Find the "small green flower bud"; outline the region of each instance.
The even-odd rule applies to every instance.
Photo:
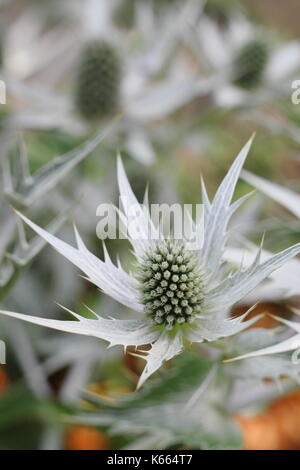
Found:
[[[260,83],[268,58],[268,53],[266,45],[261,40],[253,40],[245,45],[238,53],[234,61],[233,72],[233,76],[234,84],[242,88],[249,89],[254,88]]]
[[[94,40],[87,43],[81,52],[75,84],[75,101],[76,107],[81,115],[86,119],[91,120],[100,119],[107,116],[116,111],[119,101],[119,95],[121,72],[121,68],[120,59],[114,47],[105,41],[99,40]]]

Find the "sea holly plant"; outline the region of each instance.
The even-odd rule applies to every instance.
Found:
[[[269,345],[260,349],[248,352],[244,354],[236,356],[233,360],[255,358],[263,356],[269,356],[276,353],[278,355],[292,351],[294,351],[291,358],[291,362],[295,365],[299,365],[300,349],[300,323],[277,317],[275,317],[279,322],[291,328],[296,334],[292,335],[290,338],[275,342],[275,344]],[[291,190],[246,171],[244,171],[242,177],[250,184],[254,186],[293,213],[296,217],[300,217],[299,205],[300,199],[299,195]],[[297,294],[300,292],[295,290],[300,270],[298,264],[293,264],[285,275],[287,280],[289,275],[291,276],[289,283],[291,291],[290,294]],[[300,313],[299,312],[296,308],[296,313]]]
[[[0,232],[0,300],[2,308],[10,303],[17,304],[16,290],[14,294],[14,299],[8,298],[10,293],[30,265],[45,245],[46,241],[37,236],[28,241],[24,229],[11,210],[10,203],[24,210],[34,210],[35,215],[39,211],[37,205],[43,200],[43,211],[47,210],[51,213],[54,208],[56,216],[46,229],[53,233],[57,232],[65,223],[74,207],[73,203],[69,201],[64,204],[55,204],[55,196],[59,199],[60,191],[58,187],[60,182],[99,145],[104,138],[112,129],[114,124],[110,123],[100,132],[73,150],[55,158],[32,174],[29,170],[29,161],[27,149],[21,135],[17,138],[10,132],[1,134],[2,148],[0,171],[1,184],[0,217],[2,222]],[[49,392],[46,376],[39,363],[34,346],[30,342],[26,329],[12,323],[5,323],[1,320],[1,339],[5,339],[13,346],[13,354],[22,369],[29,389],[33,391],[36,396],[43,397]],[[51,194],[52,209],[50,209],[44,197]],[[21,289],[17,288],[23,303],[25,298]],[[34,300],[37,304],[37,294]],[[58,266],[56,272],[60,271]]]
[[[154,15],[151,2],[137,2],[137,11],[134,36],[116,26],[113,21],[113,7],[116,2],[99,1],[73,2],[70,14],[70,22],[52,26],[49,31],[36,24],[35,15],[27,14],[25,19],[26,29],[36,31],[31,41],[27,41],[24,48],[24,34],[8,34],[5,69],[5,78],[9,93],[18,98],[12,108],[10,123],[18,129],[59,129],[69,134],[83,136],[94,129],[100,120],[106,120],[117,110],[125,116],[117,136],[124,144],[125,149],[140,162],[150,166],[154,161],[154,139],[145,132],[144,125],[169,116],[201,93],[203,86],[198,74],[182,73],[183,68],[179,65],[175,70],[170,65],[174,63],[175,56],[174,51],[179,49],[181,29],[190,28],[185,16],[191,2],[165,11],[158,16]],[[19,63],[17,56],[25,54],[28,72],[16,69],[13,64]],[[10,31],[15,32],[16,25],[8,19],[10,23]],[[30,80],[34,74],[35,81]],[[17,40],[13,41],[15,35]]]
[[[183,238],[179,240],[164,236],[163,231],[151,220],[148,202],[140,205],[131,189],[121,159],[118,160],[118,183],[123,206],[119,213],[126,227],[136,260],[137,268],[135,273],[126,273],[120,262],[115,266],[104,248],[104,261],[99,259],[87,249],[76,228],[74,233],[78,247],[74,248],[38,226],[22,214],[17,213],[31,228],[80,269],[89,281],[93,283],[105,293],[137,313],[137,319],[121,319],[104,317],[94,312],[94,318],[85,318],[65,308],[78,321],[67,321],[41,318],[15,312],[0,310],[4,315],[66,332],[97,337],[108,341],[110,345],[135,346],[137,355],[145,359],[146,364],[138,383],[138,388],[168,360],[181,353],[186,345],[205,342],[212,343],[239,333],[254,323],[258,319],[245,320],[249,312],[237,317],[230,317],[231,307],[255,288],[274,271],[300,252],[299,243],[273,256],[264,262],[260,262],[260,249],[251,265],[245,269],[241,268],[228,273],[223,267],[223,256],[228,236],[228,224],[231,216],[250,195],[245,196],[232,203],[233,192],[252,142],[251,138],[242,149],[233,163],[211,202],[202,182],[202,200],[204,207],[204,215],[202,243],[192,249],[189,240]],[[137,349],[143,345],[152,345],[148,351]]]
[[[64,416],[64,420],[72,423],[104,427],[113,436],[126,436],[126,440],[123,445],[122,449],[163,449],[181,445],[194,449],[241,448],[242,444],[241,433],[225,406],[227,389],[227,383],[218,376],[218,365],[211,361],[191,352],[187,352],[174,360],[170,369],[161,377],[157,377],[147,383],[140,392],[132,394],[120,396],[117,400],[112,402],[92,392],[84,392],[84,399],[94,407],[90,410],[74,409],[72,415]]]
[[[57,189],[57,185],[64,179],[67,174],[89,155],[113,128],[116,122],[112,121],[104,129],[78,147],[65,154],[56,157],[33,174],[30,174],[29,170],[27,150],[21,137],[17,138],[15,154],[13,158],[10,151],[15,139],[11,139],[11,145],[7,144],[1,163],[2,195],[2,203],[0,207],[0,213],[5,222],[0,236],[0,300],[4,297],[19,277],[24,268],[29,265],[45,244],[35,238],[31,242],[27,242],[24,231],[19,223],[16,224],[14,215],[7,205],[12,204],[24,210],[30,208],[49,192]],[[65,214],[61,214],[49,227],[50,232],[55,232],[61,227],[68,217],[68,209]],[[16,239],[14,250],[11,254],[7,253]]]
[[[270,102],[271,98],[285,97],[290,94],[290,83],[299,68],[300,45],[298,41],[288,41],[283,43],[268,32],[263,32],[240,12],[236,12],[229,17],[226,27],[204,13],[194,27],[187,32],[186,40],[195,54],[211,74],[211,94],[217,106],[228,108],[249,107],[255,102],[258,106]]]

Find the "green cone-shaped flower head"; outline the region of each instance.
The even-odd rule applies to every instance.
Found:
[[[259,40],[252,40],[245,45],[238,53],[234,61],[234,82],[236,85],[246,89],[250,89],[255,87],[259,84],[267,62],[268,56],[268,52],[266,44]]]
[[[106,41],[100,40],[93,40],[86,44],[81,53],[75,87],[75,101],[77,109],[83,117],[90,120],[103,118],[109,115],[117,109],[119,101],[119,96],[121,69],[120,59],[114,47]]]
[[[183,242],[168,240],[164,240],[156,243],[151,246],[145,255],[139,267],[139,279],[141,284],[140,288],[142,293],[141,301],[144,306],[144,311],[153,321],[157,325],[164,325],[169,331],[178,324],[191,323],[195,315],[199,315],[201,311],[201,306],[204,295],[204,284],[197,258],[192,251],[188,250]]]

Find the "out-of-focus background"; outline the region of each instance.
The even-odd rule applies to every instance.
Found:
[[[116,155],[120,151],[132,187],[141,201],[148,183],[150,202],[200,203],[200,173],[205,177],[209,193],[213,194],[236,154],[255,130],[256,138],[246,166],[250,171],[295,190],[300,191],[300,163],[299,144],[300,104],[292,103],[293,82],[300,79],[300,3],[296,0],[234,1],[216,0],[49,0],[0,0],[0,73],[2,98],[0,106],[1,173],[0,217],[0,308],[51,318],[67,318],[55,301],[86,316],[83,304],[108,315],[122,316],[126,310],[109,299],[79,276],[78,270],[48,247],[43,247],[17,220],[9,206],[17,207],[42,226],[50,225],[64,240],[72,241],[72,219],[76,223],[87,245],[97,255],[102,256],[102,245],[96,234],[96,207],[103,202],[117,202]],[[0,318],[0,339],[6,343],[6,365],[0,365],[0,449],[110,449],[128,446],[128,435],[117,432],[111,434],[102,428],[64,422],[60,416],[75,404],[90,407],[81,398],[81,389],[88,389],[108,399],[134,391],[143,363],[117,348],[106,351],[106,344],[100,340],[61,333]],[[248,418],[232,415],[241,430],[243,448],[300,448],[300,394],[295,393]],[[275,251],[299,240],[300,224],[272,202],[257,195],[245,211],[245,219],[238,221],[246,236],[256,243],[266,230],[265,247]],[[126,241],[107,241],[114,260],[118,252],[125,267],[129,265],[131,258]],[[243,195],[250,187],[240,181],[237,192]],[[277,313],[278,306],[270,303],[264,309]],[[103,132],[104,136],[97,146],[94,138]],[[83,147],[88,140],[91,152]]]

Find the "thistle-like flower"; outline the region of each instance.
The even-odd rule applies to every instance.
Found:
[[[267,102],[273,97],[290,95],[290,83],[299,66],[300,50],[299,42],[291,41],[275,47],[272,35],[263,35],[242,13],[234,13],[224,29],[220,24],[207,15],[201,15],[197,36],[200,48],[203,52],[202,57],[207,64],[208,71],[212,73],[211,80],[212,86],[211,93],[218,106],[227,107],[253,106],[254,101],[258,103]]]
[[[120,215],[127,228],[128,238],[133,248],[138,267],[136,274],[129,274],[123,270],[121,264],[115,265],[111,260],[106,250],[104,262],[88,251],[75,228],[77,248],[72,247],[41,228],[23,215],[19,214],[24,221],[59,252],[82,270],[87,279],[116,300],[139,314],[139,318],[121,320],[114,318],[104,318],[95,313],[95,319],[85,318],[67,309],[78,321],[62,321],[35,317],[1,310],[0,313],[36,324],[67,332],[97,337],[108,341],[110,345],[137,346],[151,344],[151,350],[144,352],[138,351],[147,363],[139,381],[138,387],[166,361],[179,354],[187,342],[211,342],[236,334],[255,322],[257,318],[245,321],[248,312],[241,316],[234,318],[230,317],[230,310],[233,305],[251,291],[273,271],[300,252],[300,244],[295,245],[260,263],[260,250],[251,266],[246,269],[241,268],[224,276],[224,271],[221,267],[225,245],[228,236],[227,227],[231,216],[246,198],[244,197],[233,203],[231,201],[238,178],[251,144],[251,139],[243,148],[232,165],[220,186],[212,202],[208,198],[204,184],[202,184],[202,198],[204,207],[203,242],[197,248],[186,239],[174,240],[165,237],[151,219],[148,204],[139,205],[128,182],[121,160],[118,161],[118,181],[123,207]],[[149,226],[156,237],[149,237]],[[200,230],[200,223],[194,226]]]
[[[12,128],[23,129],[60,129],[74,135],[84,135],[91,130],[95,119],[107,118],[110,113],[120,111],[125,118],[120,126],[122,147],[139,162],[149,165],[154,161],[153,137],[144,133],[143,123],[163,119],[192,100],[203,86],[198,76],[191,76],[188,68],[183,75],[181,61],[174,69],[172,64],[177,62],[174,52],[178,46],[183,31],[191,28],[187,19],[190,2],[179,2],[178,8],[163,8],[158,15],[154,15],[152,2],[131,1],[134,15],[134,37],[116,27],[112,18],[115,7],[122,6],[120,2],[101,0],[73,1],[67,25],[60,23],[45,31],[44,25],[33,15],[25,15],[22,31],[18,27],[18,21],[11,21],[11,15],[6,16],[9,26],[4,48],[6,84],[8,92],[17,99],[12,99],[12,117],[9,122]],[[29,79],[35,76],[34,85]],[[78,60],[81,56],[81,63],[78,67]],[[140,41],[132,41],[137,36]],[[63,80],[64,91],[60,86]],[[79,112],[76,116],[74,106]],[[126,13],[130,15],[130,7]]]

